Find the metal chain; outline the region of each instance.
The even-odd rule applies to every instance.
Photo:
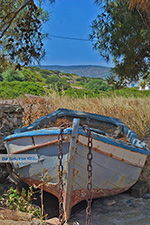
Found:
[[[93,145],[92,141],[92,137],[90,129],[87,129],[88,135],[88,150],[87,159],[88,163],[87,164],[88,180],[87,186],[88,194],[87,204],[86,213],[86,225],[90,225],[91,223],[91,212],[92,196],[92,168],[93,170],[92,165],[92,161],[93,157],[92,150]]]
[[[59,225],[63,225],[64,223],[64,211],[63,204],[64,200],[63,195],[64,188],[63,177],[63,168],[64,170],[63,165],[63,128],[60,128],[60,134],[58,136],[58,141],[59,139],[58,146],[58,155],[59,163],[58,167],[59,179]]]

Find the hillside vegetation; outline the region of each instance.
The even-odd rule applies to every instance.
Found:
[[[118,96],[129,97],[145,97],[150,96],[150,91],[140,91],[135,88],[126,88],[116,89],[114,81],[111,85],[106,79],[97,78],[81,77],[75,74],[67,73],[62,72],[43,69],[36,67],[26,67],[20,71],[13,68],[9,68],[0,74],[0,98],[7,99],[15,98],[21,96],[25,94],[30,94],[38,96],[49,96],[54,92],[61,96],[67,96],[75,98],[79,98],[110,97],[114,97]]]
[[[26,94],[38,95],[38,96],[51,94],[52,92],[56,92],[60,95],[66,95],[74,97],[94,97],[98,96],[101,91],[105,91],[112,90],[113,86],[108,84],[105,80],[98,78],[93,78],[81,77],[75,74],[65,73],[58,71],[53,71],[39,68],[35,67],[28,68],[24,68],[20,71],[16,71],[14,68],[10,68],[0,74],[0,98],[15,98],[21,95]]]

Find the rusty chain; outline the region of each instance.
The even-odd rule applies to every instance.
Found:
[[[92,150],[93,145],[92,141],[92,137],[90,129],[87,129],[88,137],[88,150],[87,159],[88,163],[87,164],[88,180],[87,186],[88,194],[87,204],[86,213],[86,225],[90,225],[91,223],[91,212],[92,196],[92,168],[93,170],[92,165],[92,161],[93,157]]]
[[[61,126],[60,130],[60,134],[58,136],[58,155],[59,163],[58,167],[59,179],[59,225],[63,225],[65,221],[64,220],[64,211],[63,204],[64,200],[63,193],[64,189],[63,176],[63,169],[64,171],[63,164],[63,133],[64,127],[62,128]],[[92,150],[93,145],[92,141],[92,137],[90,129],[86,128],[88,135],[88,150],[87,159],[88,163],[87,163],[88,181],[87,185],[88,195],[86,213],[86,225],[90,225],[91,223],[91,212],[92,194],[92,161],[93,157]]]
[[[58,136],[58,155],[59,163],[58,167],[59,179],[59,225],[63,225],[64,223],[64,211],[63,204],[64,200],[63,195],[64,188],[63,177],[63,168],[64,170],[63,165],[63,128],[60,128],[60,134]]]

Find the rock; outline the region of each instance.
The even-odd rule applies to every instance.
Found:
[[[52,225],[59,225],[59,219],[56,217],[49,219],[45,221],[47,224]]]
[[[126,202],[129,207],[136,208],[136,206],[133,200],[134,199],[130,199],[126,201]]]
[[[3,183],[9,175],[10,173],[10,169],[11,167],[6,163],[0,163],[0,183]]]
[[[0,104],[0,150],[6,151],[3,143],[3,139],[4,137],[9,135],[12,134],[15,129],[23,125],[22,124],[23,109],[20,105],[4,104]]]
[[[117,203],[116,202],[115,200],[106,200],[108,201],[105,200],[104,204],[107,206],[111,206]]]
[[[22,126],[22,122],[21,122],[23,114],[23,109],[22,107],[18,105],[4,104],[0,104],[0,154],[2,154],[6,153],[6,150],[3,142],[4,138],[5,137],[13,133],[14,130],[19,127]],[[10,171],[7,165],[9,164],[1,163],[0,164],[0,183],[6,182],[5,181],[6,179],[10,173]]]
[[[26,213],[20,212],[22,211],[12,210],[2,208],[0,208],[0,215],[1,221],[3,217],[3,220],[7,220],[22,221],[31,221],[32,217],[33,217],[32,214]]]
[[[144,194],[143,198],[146,199],[150,199],[150,193],[145,193],[147,194]]]
[[[33,218],[31,224],[32,225],[43,225],[44,224],[43,221],[39,220],[41,219]]]
[[[32,225],[31,222],[27,221],[19,221],[5,220],[0,220],[0,225]]]

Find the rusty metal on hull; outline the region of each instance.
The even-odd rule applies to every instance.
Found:
[[[43,182],[42,181],[29,178],[21,178],[20,180],[28,184],[29,185],[31,185],[36,186],[36,187],[41,189],[41,186],[43,190],[52,194],[58,198],[59,189],[58,184],[46,184]]]
[[[123,188],[107,189],[100,189],[102,188],[96,189],[92,189],[92,196],[93,200],[95,198],[105,197],[118,194],[123,192],[129,189],[131,187],[129,186]],[[72,207],[78,203],[83,200],[85,200],[89,197],[89,193],[88,190],[84,189],[80,189],[82,190],[78,190],[72,191],[72,204],[71,208]]]
[[[59,189],[58,184],[45,184],[42,182],[41,181],[29,178],[23,178],[25,179],[20,179],[24,182],[30,185],[35,185],[36,187],[41,189],[41,188],[45,191],[50,193],[51,194],[52,194],[59,199]],[[98,189],[92,189],[92,197],[93,199],[96,198],[104,197],[118,194],[124,192],[130,188],[130,186],[127,186],[123,188],[105,189],[100,188]],[[86,200],[89,196],[88,197],[89,193],[88,190],[84,189],[79,189],[81,190],[76,190],[72,191],[70,195],[71,199],[71,202],[70,209],[75,205],[81,201],[84,200]],[[65,198],[66,193],[64,192],[63,194]]]

